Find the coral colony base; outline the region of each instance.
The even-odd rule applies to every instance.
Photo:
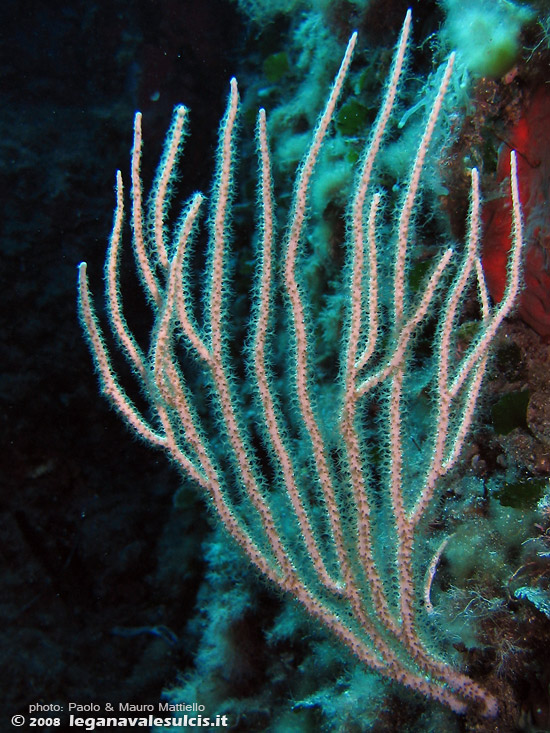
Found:
[[[152,445],[165,449],[184,474],[201,487],[225,528],[260,573],[300,602],[312,619],[320,621],[370,669],[460,713],[475,705],[488,717],[497,714],[498,703],[491,693],[459,670],[459,661],[430,635],[427,602],[438,551],[426,522],[439,497],[440,480],[455,466],[470,429],[488,359],[499,326],[512,309],[519,288],[522,233],[514,153],[511,157],[512,241],[507,285],[501,303],[491,309],[478,254],[480,199],[478,172],[472,169],[468,238],[462,253],[444,248],[421,287],[414,289],[408,279],[415,215],[420,205],[420,179],[451,75],[453,55],[443,72],[390,227],[375,171],[403,74],[411,26],[409,10],[398,42],[380,109],[358,167],[347,213],[347,261],[342,275],[345,301],[335,375],[314,370],[316,332],[300,267],[306,240],[309,187],[350,65],[357,38],[353,33],[295,181],[287,228],[282,241],[282,268],[276,268],[275,215],[265,111],[259,110],[257,128],[259,178],[257,203],[258,240],[245,368],[237,368],[231,323],[230,232],[236,120],[239,104],[237,81],[232,78],[226,113],[221,123],[215,180],[207,225],[209,240],[201,310],[192,295],[191,249],[204,199],[198,192],[187,203],[171,236],[167,225],[168,203],[183,139],[187,108],[177,107],[144,216],[140,168],[142,143],[140,114],[136,114],[131,171],[132,229],[136,266],[155,319],[149,347],[143,351],[126,322],[119,282],[124,195],[121,173],[117,174],[117,204],[105,268],[107,305],[111,328],[148,401],[150,413],[141,412],[118,380],[94,310],[83,262],[79,269],[79,311],[105,395],[134,431]],[[474,340],[465,352],[456,349],[455,332],[464,297],[475,286],[481,315]],[[207,408],[196,386],[197,373],[210,384]],[[407,448],[416,435],[415,452]]]

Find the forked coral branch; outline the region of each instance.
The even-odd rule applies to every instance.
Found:
[[[236,119],[239,105],[237,82],[232,78],[226,112],[220,127],[216,175],[208,223],[209,241],[201,320],[193,296],[190,249],[198,226],[203,195],[191,196],[171,237],[167,221],[169,197],[183,141],[187,109],[176,108],[145,215],[140,170],[142,144],[141,115],[136,114],[132,160],[132,229],[136,267],[155,320],[150,345],[143,350],[125,320],[119,280],[124,200],[122,177],[118,172],[115,219],[106,261],[106,298],[111,328],[149,403],[147,415],[138,409],[117,377],[93,306],[84,263],[79,266],[79,310],[105,395],[133,430],[146,441],[167,451],[179,468],[204,490],[225,528],[253,564],[271,582],[298,600],[312,618],[322,622],[357,658],[377,672],[459,712],[477,703],[489,717],[496,714],[497,702],[489,692],[458,669],[429,638],[429,621],[422,605],[433,548],[427,539],[425,521],[435,503],[440,481],[457,462],[472,423],[490,351],[501,322],[511,311],[519,289],[522,233],[515,154],[511,159],[513,226],[508,285],[501,303],[491,309],[479,260],[480,218],[479,175],[472,169],[469,233],[462,255],[447,247],[435,260],[431,273],[416,292],[407,278],[414,215],[420,205],[420,180],[452,72],[452,55],[441,77],[395,216],[390,239],[382,214],[382,193],[375,184],[375,165],[384,143],[405,65],[411,25],[411,11],[407,13],[378,115],[358,167],[348,211],[346,307],[339,351],[340,370],[328,388],[340,415],[337,421],[323,409],[320,396],[327,383],[314,372],[315,338],[306,289],[298,268],[304,248],[311,181],[351,63],[357,35],[353,33],[305,156],[297,172],[282,251],[283,267],[277,271],[274,199],[265,110],[259,112],[257,126],[259,177],[257,208],[259,242],[245,370],[236,370],[231,353],[229,258]],[[423,373],[429,375],[430,406],[420,418],[409,409],[416,393],[415,338],[429,319],[437,323]],[[462,303],[472,283],[477,283],[481,317],[475,339],[463,356],[455,357],[455,334]],[[193,376],[198,369],[210,382],[209,401],[217,422],[198,411]],[[291,366],[277,365],[291,399],[281,399],[276,386],[274,335],[283,338]],[[420,457],[409,459],[406,446],[417,419],[425,430]],[[383,248],[392,247],[389,296],[382,295]],[[376,424],[368,423],[368,407],[375,404],[379,413]],[[243,393],[254,392],[255,404],[244,407]],[[247,374],[246,391],[235,375]],[[275,312],[283,302],[286,313],[282,320]],[[253,443],[260,439],[264,447],[260,453]]]

